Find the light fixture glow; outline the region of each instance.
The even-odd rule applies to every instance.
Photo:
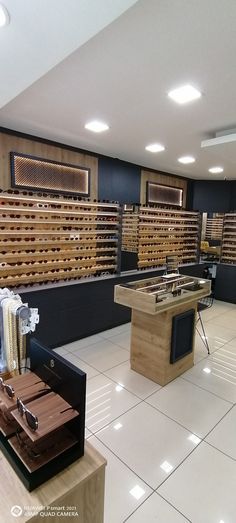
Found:
[[[122,390],[123,390],[124,387],[121,385],[117,385],[115,388],[116,391],[119,392]]]
[[[200,92],[195,88],[189,84],[183,86],[176,89],[172,90],[168,93],[168,96],[176,102],[180,104],[184,104],[197,99],[201,97],[202,96]]]
[[[182,163],[183,164],[190,164],[195,162],[195,158],[192,156],[184,156],[179,158],[178,157],[178,162]]]
[[[117,423],[112,427],[116,430],[120,430],[118,429],[122,428],[123,425],[119,422]]]
[[[3,27],[9,24],[10,20],[10,17],[8,12],[5,6],[1,4],[0,5],[0,27]]]
[[[204,284],[205,282],[205,280],[200,280],[199,282],[200,284]]]
[[[196,436],[197,435],[192,434],[187,438],[195,444],[198,445],[201,441],[201,439]]]
[[[218,166],[210,168],[207,170],[211,173],[216,174],[221,173],[225,170],[222,167]]]
[[[129,492],[136,500],[138,500],[145,494],[145,490],[138,485],[137,485],[134,487]]]
[[[109,127],[106,123],[95,120],[90,122],[89,121],[86,125],[85,123],[85,128],[88,130],[98,133],[105,131],[109,129]]]
[[[155,153],[160,152],[165,150],[165,148],[162,144],[158,143],[155,143],[151,144],[145,147],[145,151],[146,150],[150,152]]]
[[[203,369],[204,372],[208,374],[211,373],[211,369],[210,369],[206,367]]]
[[[160,467],[161,469],[168,474],[173,468],[173,467],[169,462],[165,461],[160,465]]]

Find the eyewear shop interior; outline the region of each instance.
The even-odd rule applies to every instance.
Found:
[[[6,2],[0,5],[1,72],[0,109],[0,481],[1,506],[0,523],[39,521],[99,523],[236,523],[236,442],[236,212],[235,33],[236,3],[232,0],[148,0],[120,0],[95,2],[91,14],[91,3],[60,0],[47,2],[47,18],[43,2]]]

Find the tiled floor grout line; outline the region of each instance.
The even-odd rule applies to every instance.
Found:
[[[109,422],[107,423],[102,427],[98,429],[94,432],[93,433],[92,429],[87,426],[86,427],[93,435],[97,435],[100,431],[105,429],[106,428],[110,425],[112,424],[122,416],[126,414],[136,407],[142,403],[143,403],[143,400],[140,400],[140,401],[128,409],[128,410],[117,416]]]
[[[220,396],[213,392],[206,389],[198,384],[197,384],[193,382],[188,378],[184,377],[184,375],[181,375],[181,379],[183,379],[188,382],[195,385],[196,386],[202,390],[206,392],[208,392],[213,395],[219,399],[224,400],[224,401],[229,403],[233,405],[234,405],[234,402],[227,399],[227,400],[221,396]]]
[[[236,460],[236,459],[231,456],[225,452],[218,448],[216,446],[209,442],[205,440],[204,439],[204,443],[205,443],[228,458],[235,462]]]
[[[181,512],[173,505],[167,500],[165,498],[155,491],[153,492],[158,495],[161,498],[169,505],[178,513],[186,519],[189,523],[194,523],[191,521]],[[139,510],[142,505],[154,494],[152,493],[137,507],[133,511],[122,523],[124,523],[128,522],[132,515]],[[164,521],[163,523],[165,523]]]
[[[120,456],[115,453],[114,451],[109,448],[107,444],[102,441],[98,436],[97,434],[93,434],[93,436],[97,438],[100,443],[102,443],[103,446],[107,448],[107,450],[113,454],[125,467],[129,470],[147,486],[152,491],[151,493],[152,495],[155,491],[155,489],[148,484],[146,480],[145,480],[136,472],[124,461],[122,460]],[[90,437],[89,439],[91,439]]]

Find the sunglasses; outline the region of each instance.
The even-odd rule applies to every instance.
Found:
[[[30,430],[36,431],[38,427],[38,420],[37,416],[32,413],[24,404],[20,398],[17,398],[17,408],[19,412],[19,414],[23,417],[24,413],[25,415],[28,426],[32,429]]]
[[[2,378],[0,376],[0,388],[2,391],[6,391],[6,392],[10,398],[13,398],[15,394],[15,392],[14,388],[10,385],[4,382]]]

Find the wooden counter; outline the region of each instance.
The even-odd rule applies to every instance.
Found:
[[[50,480],[39,487],[32,492],[28,492],[15,473],[1,452],[0,453],[0,468],[1,472],[0,489],[1,508],[0,515],[0,523],[12,523],[16,521],[20,523],[30,522],[35,523],[43,522],[48,523],[57,522],[66,523],[70,520],[80,523],[102,523],[104,510],[104,495],[105,473],[106,460],[86,441],[84,456]],[[19,505],[19,510],[22,509],[22,514],[17,517],[11,514],[11,508]],[[71,512],[71,515],[63,515],[64,512]],[[45,516],[40,516],[40,512],[44,512]],[[78,514],[73,517],[73,512]]]
[[[131,351],[130,360],[132,369],[161,385],[166,384],[193,366],[194,355],[193,351],[197,304],[200,299],[210,294],[211,290],[211,281],[180,275],[174,275],[171,280],[163,276],[115,286],[115,302],[132,308],[131,341]],[[182,320],[183,345],[188,346],[186,352],[173,361],[174,328],[178,319]],[[192,316],[191,334],[188,341],[184,340],[184,317],[188,323],[190,315]],[[179,339],[177,344],[181,345],[181,326],[178,332]]]

